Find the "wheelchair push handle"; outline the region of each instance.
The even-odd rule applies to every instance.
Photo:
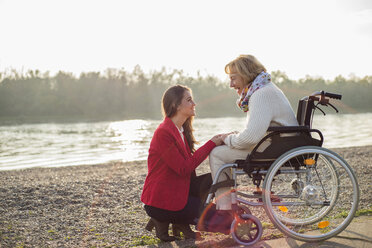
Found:
[[[311,94],[310,96],[304,98],[309,99],[311,99],[315,101],[318,101],[318,103],[324,106],[331,106],[337,113],[339,112],[337,108],[329,102],[329,99],[330,98],[340,100],[341,100],[342,96],[342,95],[323,91],[319,91]],[[315,107],[315,108],[319,109],[325,116],[324,110],[323,112],[316,104]],[[328,97],[330,97],[329,98],[325,98]]]
[[[314,98],[312,99],[320,100],[316,97],[320,96],[321,98],[328,97],[334,99],[341,100],[342,96],[343,95],[332,93],[331,93],[323,91],[316,91],[318,92],[314,92],[308,97],[310,98]]]
[[[332,93],[324,92],[324,95],[327,97],[329,97],[333,99],[341,100],[342,96],[343,95]]]
[[[301,100],[306,100],[311,99],[315,101],[320,101],[318,102],[325,104],[323,103],[327,103],[330,101],[326,97],[338,100],[341,100],[342,96],[341,94],[332,93],[323,91],[315,91],[317,92],[313,92],[311,95],[303,97]]]

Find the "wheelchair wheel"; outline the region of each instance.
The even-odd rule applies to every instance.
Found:
[[[237,204],[237,207],[236,214],[240,215],[243,214],[248,214],[252,215],[252,214],[249,208],[246,206],[242,204]]]
[[[263,185],[264,192],[263,199],[265,211],[275,226],[281,231],[292,238],[308,242],[314,242],[327,239],[336,235],[345,229],[351,221],[357,209],[359,198],[359,190],[356,178],[352,170],[345,160],[335,153],[325,148],[309,146],[304,146],[289,151],[278,158],[271,166],[265,178]],[[269,192],[274,192],[273,195]]]
[[[243,213],[243,214],[235,216],[235,218],[232,223],[231,226],[231,234],[234,240],[238,243],[245,246],[252,245],[259,241],[262,235],[263,231],[262,225],[258,218],[250,214]]]

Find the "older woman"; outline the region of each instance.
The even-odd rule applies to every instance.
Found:
[[[252,55],[242,55],[229,63],[225,67],[225,72],[230,76],[230,87],[234,89],[239,96],[237,103],[238,107],[247,114],[246,125],[244,131],[223,135],[224,145],[214,148],[211,153],[209,159],[213,179],[219,168],[226,163],[231,163],[238,159],[245,159],[254,146],[263,138],[266,133],[269,126],[289,126],[298,125],[294,113],[288,100],[281,90],[271,81],[271,76],[267,72],[265,67]],[[231,197],[229,188],[219,188],[216,193],[216,211],[214,215],[207,224],[208,231],[223,232],[228,232],[233,218],[231,211]],[[221,176],[220,181],[226,180],[225,174]],[[231,176],[229,171],[226,171],[227,175]]]

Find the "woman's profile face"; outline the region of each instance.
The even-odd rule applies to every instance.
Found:
[[[184,93],[183,98],[180,105],[178,106],[177,110],[177,114],[180,114],[188,118],[188,117],[195,116],[195,107],[196,105],[194,101],[193,100],[191,93],[187,90]]]
[[[238,74],[234,72],[233,72],[229,74],[230,82],[230,87],[235,89],[238,95],[242,95],[241,94],[243,90],[246,85],[245,81],[244,83],[244,78]]]

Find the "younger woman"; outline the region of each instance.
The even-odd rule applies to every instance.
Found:
[[[200,209],[211,183],[211,176],[208,174],[197,177],[194,170],[205,160],[213,148],[223,143],[220,135],[216,135],[197,150],[194,149],[195,140],[193,135],[192,122],[195,115],[195,106],[190,89],[184,86],[176,85],[168,89],[164,94],[162,100],[162,105],[164,120],[155,131],[150,146],[148,160],[148,173],[144,185],[141,200],[145,205],[145,210],[151,218],[146,227],[147,231],[155,227],[157,237],[164,241],[172,241],[176,239],[168,234],[168,229],[169,223],[173,223],[174,234],[181,231],[186,238],[196,238],[197,234],[190,229],[189,224],[195,224],[194,219],[199,217],[199,213]]]

